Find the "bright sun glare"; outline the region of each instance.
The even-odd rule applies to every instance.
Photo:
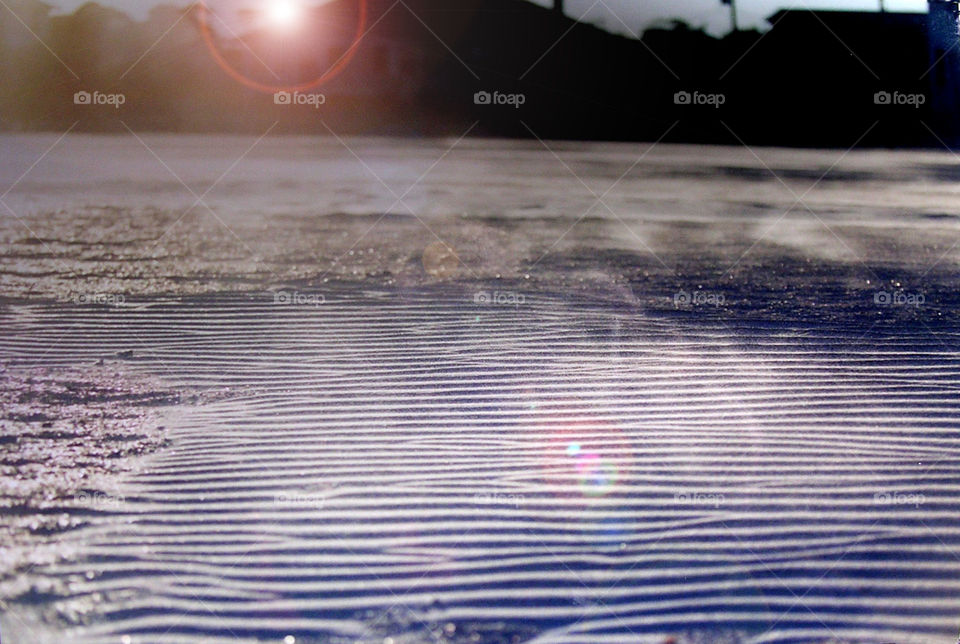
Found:
[[[302,6],[295,0],[271,0],[266,7],[266,14],[273,25],[284,28],[289,28],[295,25],[300,17],[302,12]]]

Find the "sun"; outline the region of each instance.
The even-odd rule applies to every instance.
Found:
[[[265,13],[270,22],[276,27],[288,29],[296,25],[303,13],[303,7],[295,0],[272,0],[265,6]]]

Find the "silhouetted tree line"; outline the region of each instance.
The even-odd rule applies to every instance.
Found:
[[[939,137],[953,142],[952,119],[938,112],[934,96],[953,77],[932,65],[924,15],[786,12],[773,16],[771,32],[741,31],[718,38],[678,21],[646,30],[641,39],[621,37],[522,0],[408,0],[409,10],[386,0],[371,0],[368,24],[374,25],[341,75],[309,93],[323,93],[323,103],[279,104],[272,93],[249,88],[230,76],[214,59],[202,34],[199,7],[157,6],[143,22],[118,11],[90,2],[69,15],[53,15],[50,7],[36,0],[8,0],[12,10],[0,14],[0,128],[7,130],[64,130],[77,121],[77,131],[263,132],[275,122],[277,132],[355,134],[458,135],[476,121],[475,134],[527,137],[620,140],[667,140],[849,146],[862,137],[861,144],[890,145],[932,144]],[[349,50],[358,17],[355,2],[340,0],[315,9],[314,22],[301,26],[300,43],[253,23],[238,36],[223,29],[212,28],[214,43],[231,68],[261,85],[287,86],[320,75]],[[74,98],[83,91],[99,97],[100,103]]]

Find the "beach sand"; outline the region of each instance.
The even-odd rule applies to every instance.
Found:
[[[954,641],[960,617],[958,282],[960,198],[949,153],[752,150],[715,147],[509,142],[192,137],[0,137],[2,184],[11,185],[49,145],[57,145],[4,199],[10,210],[0,222],[3,408],[0,481],[5,507],[1,629],[3,641],[152,642],[602,642]]]

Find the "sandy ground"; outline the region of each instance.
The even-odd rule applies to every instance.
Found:
[[[0,504],[5,520],[0,526],[4,546],[0,553],[0,592],[5,597],[44,593],[40,588],[23,587],[29,578],[12,574],[35,565],[53,562],[65,555],[57,536],[85,525],[86,515],[117,508],[122,500],[113,486],[118,477],[136,469],[138,459],[165,445],[160,410],[187,401],[159,382],[131,373],[117,361],[82,368],[40,369],[9,368],[1,372],[2,444],[0,448]]]
[[[170,137],[23,137],[4,137],[0,180],[12,186],[0,224],[0,281],[7,296],[112,301],[110,296],[262,291],[292,282],[320,287],[331,280],[404,287],[447,281],[474,283],[532,281],[538,288],[612,292],[622,299],[656,305],[668,302],[679,289],[738,291],[753,298],[740,309],[796,302],[812,310],[823,295],[802,293],[809,285],[841,290],[854,300],[880,289],[934,290],[955,280],[960,259],[960,195],[955,187],[955,162],[949,153],[758,150],[680,146],[464,141],[397,142],[373,140]],[[18,182],[21,173],[51,144],[53,149]],[[437,245],[455,258],[437,266]]]
[[[0,446],[0,506],[4,521],[0,524],[3,546],[0,550],[0,593],[4,598],[19,597],[41,599],[52,592],[51,585],[27,574],[32,567],[56,562],[71,555],[72,547],[62,540],[63,534],[86,525],[89,515],[118,508],[123,497],[115,490],[116,478],[137,468],[137,459],[163,445],[163,426],[157,422],[156,406],[174,404],[178,397],[154,384],[107,366],[79,369],[4,369],[1,374],[2,442]]]
[[[410,141],[207,137],[4,136],[0,138],[0,186],[10,186],[0,207],[0,279],[2,316],[28,329],[31,343],[42,335],[29,324],[33,304],[59,303],[84,311],[121,313],[159,302],[233,293],[259,300],[350,292],[395,293],[419,302],[424,292],[457,293],[462,306],[481,293],[591,301],[636,315],[662,315],[688,322],[840,330],[856,338],[872,332],[920,336],[954,356],[954,331],[960,323],[960,192],[955,160],[948,152],[853,152],[480,141]],[[145,458],[164,453],[166,414],[197,402],[208,403],[223,395],[130,366],[135,353],[109,352],[82,363],[42,364],[50,358],[21,352],[13,334],[11,357],[0,372],[0,503],[3,507],[0,601],[43,602],[70,594],[63,578],[26,575],[24,571],[74,557],[66,532],[82,533],[89,517],[118,511],[120,483],[135,476]]]

